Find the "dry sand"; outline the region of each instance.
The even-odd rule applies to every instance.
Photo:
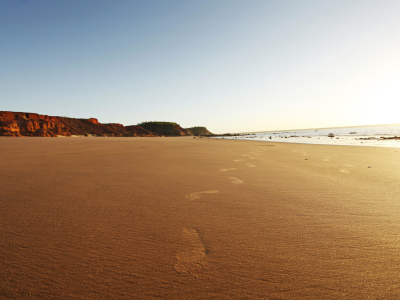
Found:
[[[190,138],[0,138],[0,298],[42,299],[153,299],[336,299],[341,298],[364,299],[400,298],[400,151],[390,148],[310,145]]]

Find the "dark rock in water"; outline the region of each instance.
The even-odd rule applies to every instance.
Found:
[[[329,137],[333,138],[334,136],[334,134],[333,133],[329,133],[328,136]]]
[[[378,138],[376,137],[369,137],[365,138],[358,138],[355,140],[378,140]]]

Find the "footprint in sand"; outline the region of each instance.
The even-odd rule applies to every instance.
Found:
[[[349,173],[351,172],[346,169],[341,169],[340,172],[345,173]]]
[[[221,169],[218,171],[224,172],[233,170],[237,170],[237,168],[228,168],[226,169]]]
[[[330,161],[330,157],[326,157],[322,160],[325,161]]]
[[[242,184],[245,183],[241,180],[235,177],[230,177],[232,183],[235,184]]]
[[[245,164],[249,167],[257,167],[255,165],[249,164]]]
[[[219,193],[219,191],[217,190],[207,190],[209,191],[195,192],[191,193],[187,195],[186,194],[186,198],[194,200],[192,199],[199,199],[201,198],[203,194],[210,194]]]
[[[253,157],[247,157],[250,159],[256,159]]]
[[[349,167],[354,167],[354,165],[350,164],[344,164],[344,166]]]
[[[185,240],[185,244],[181,252],[176,255],[177,261],[174,266],[175,271],[182,274],[189,274],[193,276],[197,277],[197,273],[206,262],[207,255],[206,250],[204,243],[200,237],[198,230],[194,228],[184,228],[183,231],[183,236]]]
[[[238,160],[233,160],[236,162],[245,161],[242,159]]]

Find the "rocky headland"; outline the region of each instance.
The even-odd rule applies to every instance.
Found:
[[[179,124],[172,122],[150,121],[152,122],[143,122],[138,124],[138,126],[157,134],[161,136],[180,136],[193,135],[191,132],[181,127]]]
[[[0,136],[9,136],[13,137],[28,136],[53,137],[62,136],[94,136],[117,137],[134,137],[138,136],[143,137],[168,136],[207,135],[212,135],[205,127],[196,127],[185,129],[178,124],[170,122],[147,122],[136,125],[125,126],[118,123],[112,123],[104,124],[99,122],[96,118],[82,119],[65,117],[42,115],[35,113],[0,111]],[[200,134],[198,128],[203,128]]]
[[[205,127],[200,127],[182,128],[179,124],[172,122],[167,122],[154,121],[150,122],[144,122],[137,125],[142,127],[152,132],[162,136],[201,136],[199,135],[208,136],[214,135]]]
[[[198,136],[212,136],[213,134],[205,127],[196,126],[196,127],[187,128],[184,130],[186,130],[193,134],[191,135]]]

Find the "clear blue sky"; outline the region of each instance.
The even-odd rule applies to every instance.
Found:
[[[34,112],[43,114],[86,118],[95,117],[102,123],[115,122],[130,125],[145,121],[174,121],[184,127],[203,126],[216,133],[400,123],[400,0],[302,0],[284,1],[252,0],[159,0],[128,1],[98,0],[1,0],[0,5],[0,110]]]

